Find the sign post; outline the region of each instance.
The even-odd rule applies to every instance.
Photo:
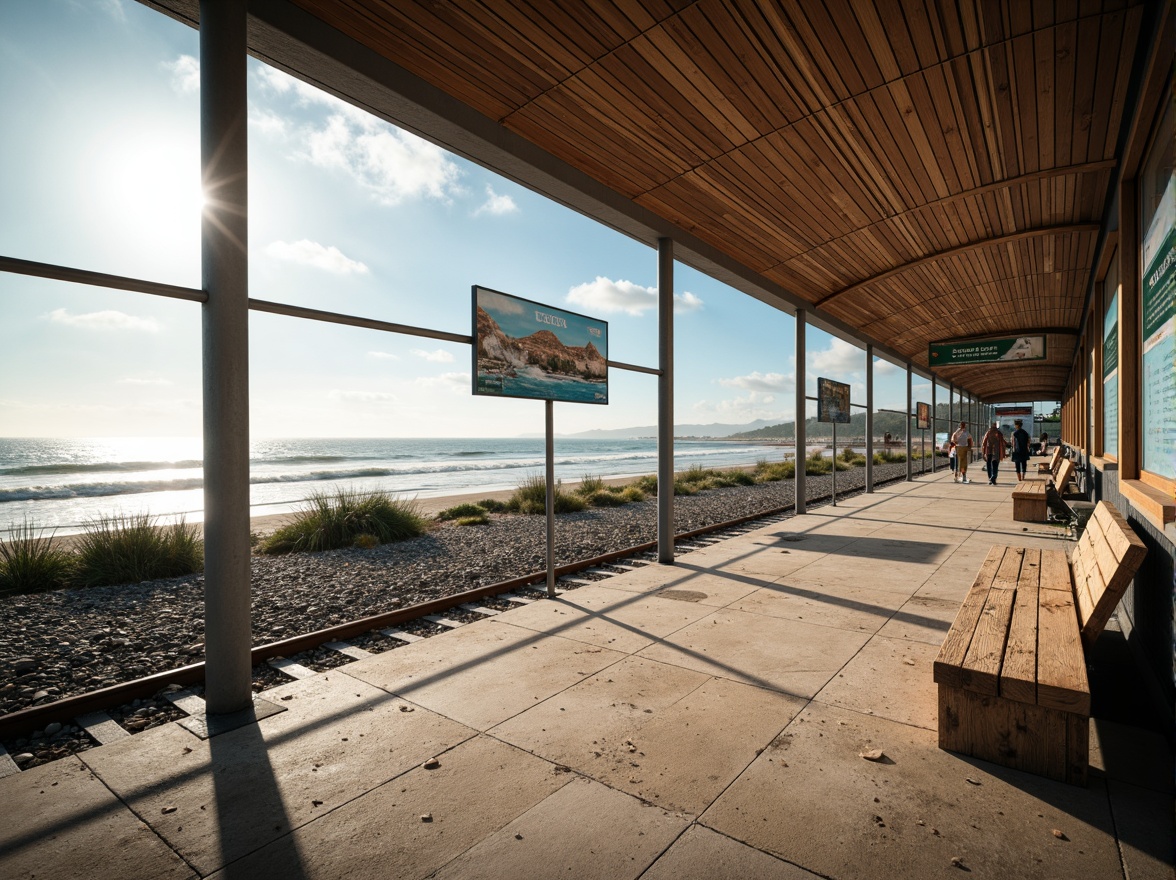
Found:
[[[832,505],[836,507],[836,472],[837,468],[836,423],[851,423],[850,400],[850,385],[819,377],[817,381],[818,391],[818,423],[832,423],[833,440],[832,461]]]
[[[916,425],[920,432],[921,441],[920,445],[921,451],[921,475],[926,473],[926,453],[925,432],[930,425],[930,405],[924,402],[919,402],[917,405],[917,421]],[[934,462],[935,449],[932,449],[932,461]],[[933,431],[933,446],[936,443]]]
[[[608,343],[607,322],[476,285],[472,288],[473,358],[473,395],[538,399],[545,401],[546,587],[548,597],[555,597],[555,548],[554,401],[608,404]]]

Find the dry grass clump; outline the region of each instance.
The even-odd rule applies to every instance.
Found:
[[[324,492],[312,494],[292,522],[280,528],[263,540],[259,549],[264,554],[281,554],[293,552],[313,552],[354,546],[361,535],[373,537],[380,544],[417,537],[425,532],[427,524],[414,501],[395,498],[382,491],[366,491],[341,490],[333,495]]]

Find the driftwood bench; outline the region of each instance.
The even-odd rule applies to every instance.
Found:
[[[948,633],[934,665],[934,680],[939,686],[939,747],[1062,781],[1086,785],[1090,699],[1083,645],[1091,645],[1101,632],[1146,553],[1146,547],[1114,507],[1101,501],[1068,562],[1064,551],[993,546]]]

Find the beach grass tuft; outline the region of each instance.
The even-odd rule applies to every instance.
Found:
[[[436,518],[440,521],[446,521],[472,517],[484,517],[488,511],[483,505],[474,503],[463,503],[443,510],[436,514]]]
[[[515,490],[507,505],[512,512],[533,515],[542,515],[546,513],[546,478],[542,475],[536,474],[525,477]],[[555,514],[559,514],[584,511],[588,505],[583,498],[573,493],[563,492],[561,481],[556,481],[554,499]]]
[[[310,496],[293,521],[277,530],[263,541],[259,551],[266,554],[280,554],[294,552],[315,552],[352,546],[357,536],[366,533],[375,537],[380,544],[417,537],[427,530],[427,522],[420,514],[415,501],[396,498],[383,491],[340,490],[334,494],[319,492]]]
[[[83,523],[83,532],[76,545],[76,581],[85,586],[100,586],[132,583],[163,578],[177,577],[202,571],[204,566],[204,545],[195,526],[190,526],[182,519],[170,525],[159,526],[152,514],[135,514],[102,516]]]
[[[32,593],[64,587],[73,579],[76,563],[74,554],[60,548],[54,540],[54,532],[47,537],[27,517],[20,526],[12,526],[8,540],[0,544],[0,592],[21,593]]]
[[[579,484],[574,491],[583,497],[590,498],[600,492],[607,491],[608,488],[602,478],[598,476],[583,475]]]
[[[483,513],[479,515],[468,515],[457,518],[455,522],[457,526],[467,526],[484,525],[489,524],[490,520],[487,514]]]
[[[500,513],[507,512],[508,508],[508,503],[497,499],[488,498],[481,500],[476,504],[488,513]]]

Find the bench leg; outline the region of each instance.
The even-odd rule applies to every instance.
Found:
[[[992,696],[985,696],[948,685],[939,684],[939,744],[940,748],[1065,782],[1085,786],[1087,782],[1089,739],[1089,719],[1085,716]]]

